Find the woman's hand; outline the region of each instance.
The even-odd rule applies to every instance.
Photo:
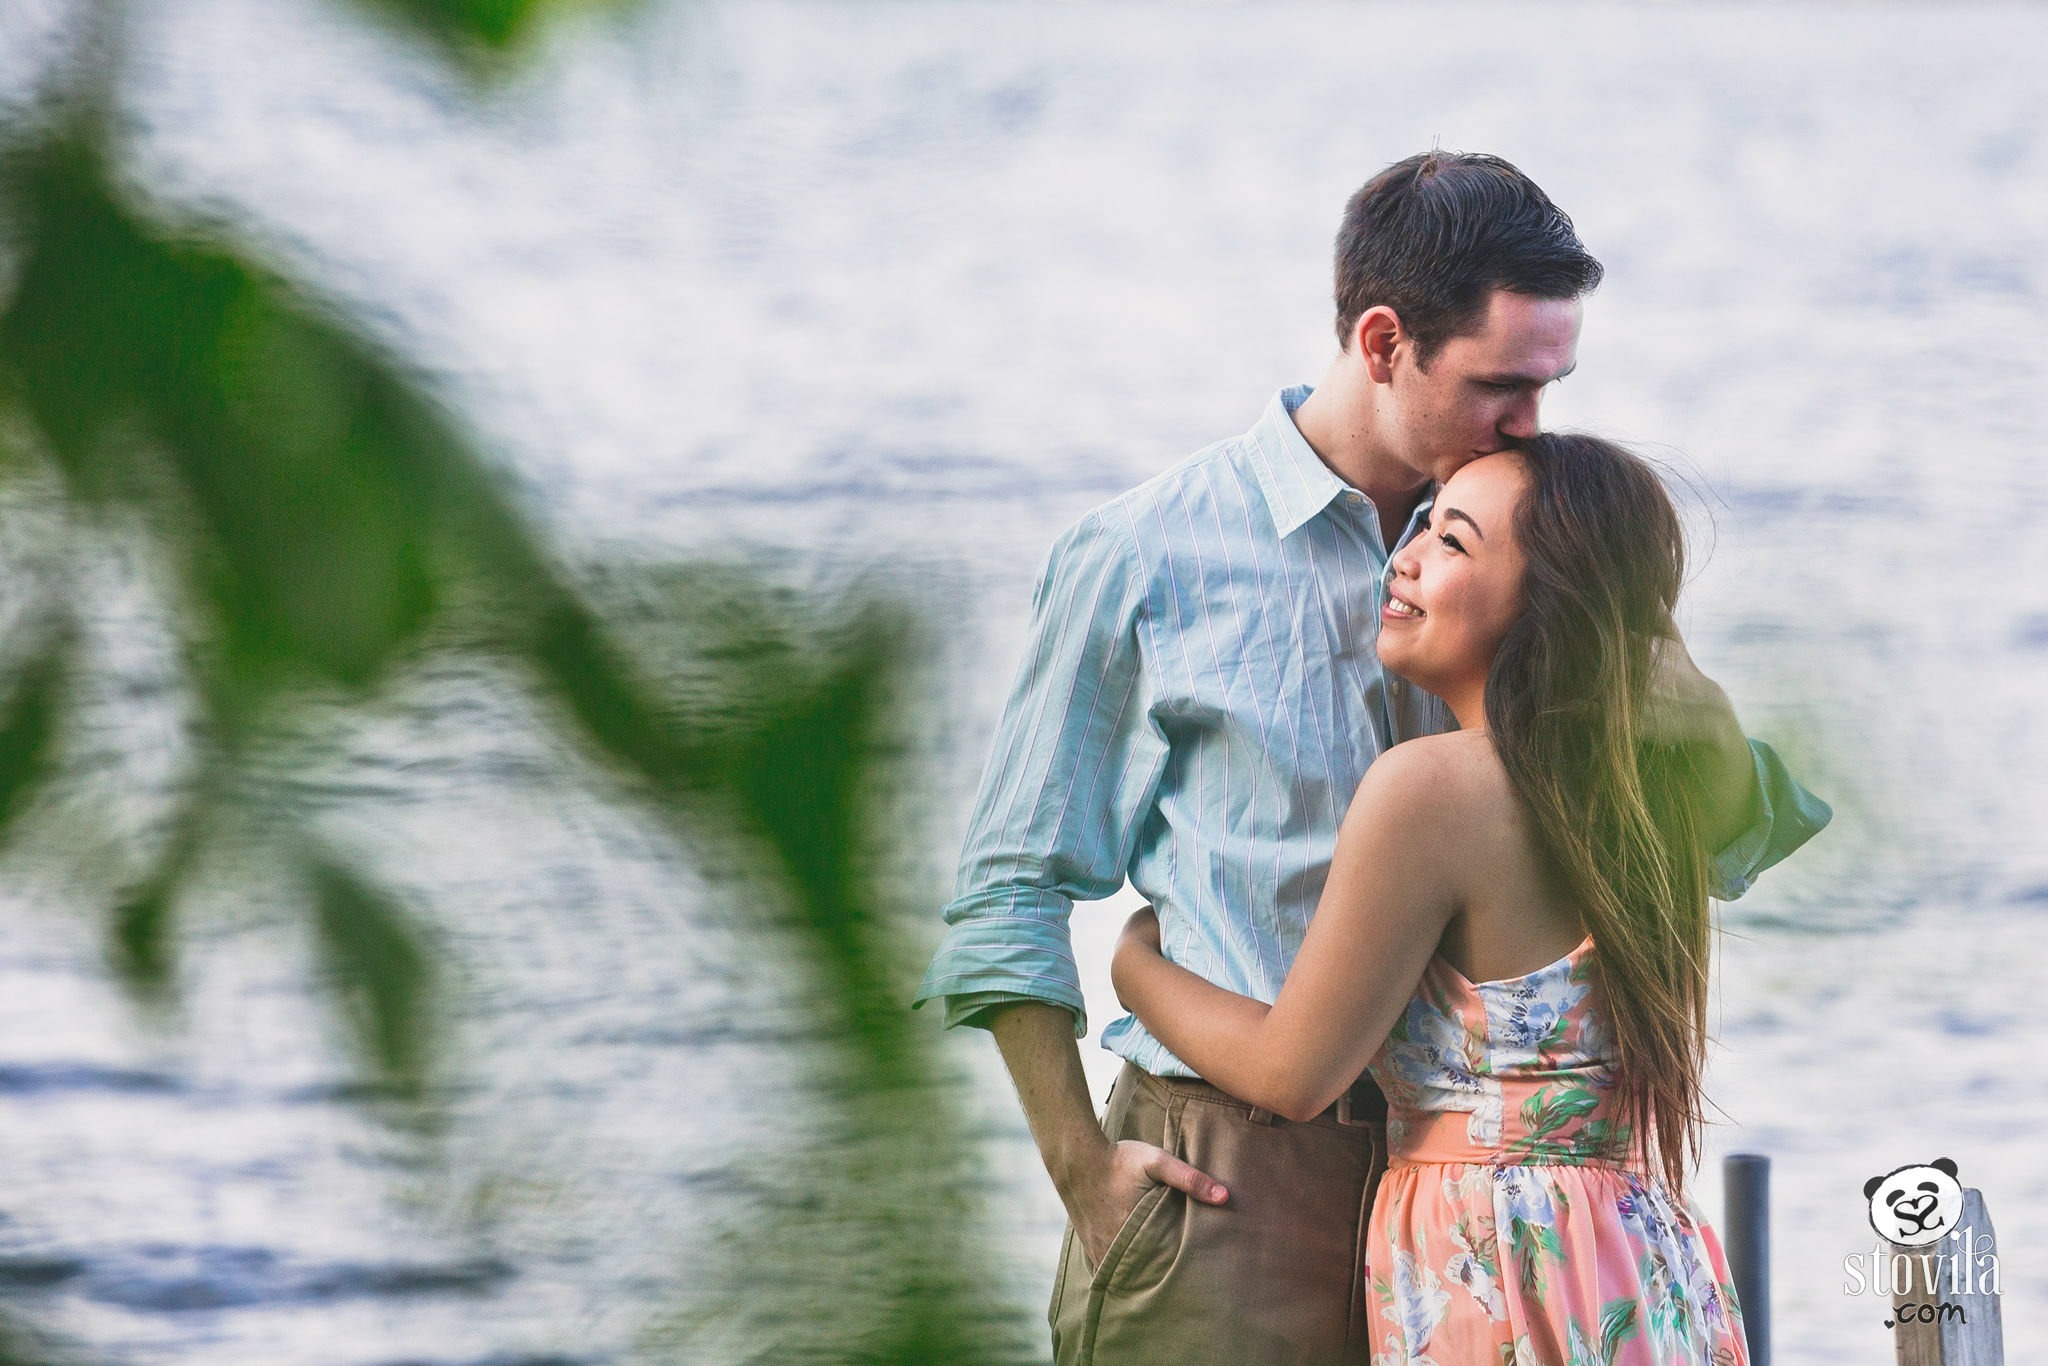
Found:
[[[1112,960],[1112,982],[1118,993],[1119,1002],[1127,1009],[1132,1008],[1126,989],[1129,971],[1141,958],[1162,959],[1160,927],[1156,912],[1150,905],[1141,908],[1129,918],[1119,936]]]

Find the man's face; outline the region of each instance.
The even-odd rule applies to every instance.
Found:
[[[1549,300],[1498,290],[1493,292],[1478,329],[1444,342],[1425,369],[1415,364],[1412,349],[1395,364],[1390,384],[1394,400],[1394,435],[1401,460],[1420,475],[1443,482],[1470,460],[1506,449],[1511,439],[1537,434],[1539,404],[1546,388],[1573,370],[1582,310],[1578,299]]]

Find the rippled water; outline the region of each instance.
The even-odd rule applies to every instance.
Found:
[[[1433,142],[1508,154],[1568,208],[1610,271],[1548,420],[1657,444],[1702,490],[1691,628],[1698,657],[1839,811],[1834,829],[1729,911],[1713,1092],[1729,1118],[1712,1145],[1775,1155],[1775,1298],[1781,1360],[1885,1361],[1879,1308],[1842,1294],[1841,1257],[1870,1243],[1857,1197],[1864,1177],[1945,1153],[1986,1193],[2004,1248],[2009,1344],[2048,1327],[2048,1182],[2039,1165],[2048,1027],[2032,1014],[2048,944],[2048,725],[2048,479],[2035,446],[2048,418],[2048,101],[2038,77],[2048,13],[2022,7],[1458,6],[691,5],[567,33],[512,91],[473,101],[430,59],[330,4],[191,0],[143,7],[131,91],[135,178],[175,217],[228,220],[419,363],[488,442],[571,561],[748,547],[800,585],[892,573],[945,611],[943,689],[916,721],[905,917],[932,927],[1041,554],[1064,523],[1198,445],[1248,426],[1274,388],[1318,375],[1329,354],[1326,249],[1345,194],[1377,166]],[[444,1135],[395,1133],[354,1105],[288,887],[257,882],[188,911],[178,1018],[139,1015],[112,985],[80,896],[120,858],[180,761],[180,692],[153,579],[110,532],[77,581],[92,619],[99,709],[79,740],[135,790],[84,852],[37,846],[34,821],[7,862],[0,948],[0,1291],[110,1360],[197,1363],[637,1362],[702,1274],[711,1218],[745,1197],[742,1157],[791,1129],[795,988],[735,926],[734,892],[537,723],[539,703],[519,677],[461,657],[414,669],[371,706],[338,710],[269,781],[425,910],[453,968],[463,1095]],[[1059,1212],[983,1039],[956,1040],[1028,1320],[1049,1283]],[[0,17],[0,87],[17,96],[36,77],[58,6],[20,2]],[[1080,917],[1098,1025],[1112,913]]]

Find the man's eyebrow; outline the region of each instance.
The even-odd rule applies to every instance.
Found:
[[[1475,535],[1483,542],[1485,538],[1483,532],[1476,521],[1468,514],[1456,508],[1445,508],[1442,514],[1445,520],[1461,520],[1471,527]]]
[[[1478,377],[1481,383],[1496,385],[1528,385],[1540,387],[1549,383],[1561,381],[1576,370],[1576,360],[1553,375],[1545,376],[1512,372],[1505,372]]]

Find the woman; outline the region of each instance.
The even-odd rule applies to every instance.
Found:
[[[1149,1030],[1208,1081],[1250,1103],[1299,1120],[1321,1113],[1368,1067],[1389,1098],[1389,1163],[1368,1227],[1373,1362],[1444,1365],[1746,1362],[1730,1277],[1714,1235],[1683,1195],[1686,1167],[1699,1156],[1709,943],[1707,868],[1684,754],[1644,743],[1643,716],[1656,639],[1667,634],[1684,567],[1680,524],[1656,474],[1627,451],[1585,435],[1549,435],[1467,465],[1439,489],[1427,528],[1394,558],[1378,647],[1385,667],[1444,699],[1461,729],[1397,746],[1374,763],[1348,811],[1316,917],[1273,1006],[1220,989],[1163,959],[1149,910],[1128,925],[1112,966],[1118,994]]]

